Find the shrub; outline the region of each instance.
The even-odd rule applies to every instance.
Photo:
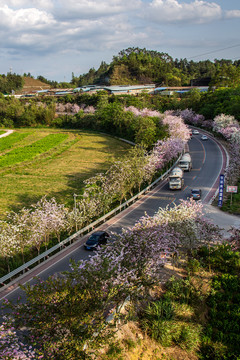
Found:
[[[196,350],[198,348],[201,341],[201,327],[197,327],[192,324],[185,324],[181,326],[180,331],[180,332],[175,335],[174,338],[175,343],[181,347],[183,349],[190,351]]]
[[[114,343],[110,343],[108,350],[106,354],[109,360],[110,359],[120,359],[118,360],[122,359],[121,355],[122,353],[122,349],[119,343],[120,342],[116,342]]]
[[[168,320],[171,320],[174,316],[174,312],[173,308],[172,303],[169,299],[162,299],[155,302],[149,303],[143,312],[142,317],[140,322],[142,327],[147,333],[150,337],[159,342],[164,346],[170,346],[172,342],[172,323]]]
[[[240,254],[231,250],[231,248],[229,244],[226,243],[212,247],[209,250],[206,246],[199,249],[198,254],[202,258],[203,265],[208,266],[210,265],[212,270],[218,271],[223,273],[227,273],[234,274],[238,273],[240,268]]]
[[[229,359],[227,356],[228,351],[227,350],[227,346],[223,344],[220,342],[216,342],[212,341],[209,337],[204,337],[200,349],[201,354],[200,355],[200,359],[205,360],[205,359],[214,360],[218,360]]]
[[[195,289],[189,280],[190,279],[177,279],[173,276],[166,284],[167,292],[166,296],[170,299],[173,300],[178,301],[181,303],[185,303],[189,304],[196,300],[198,298],[198,294],[197,294]]]
[[[192,258],[188,260],[187,265],[187,269],[190,274],[193,274],[199,271],[200,266],[200,262],[196,259]]]

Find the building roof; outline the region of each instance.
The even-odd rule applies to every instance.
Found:
[[[136,90],[152,89],[154,88],[155,90],[155,85],[153,84],[149,84],[151,85],[115,85],[104,87],[105,90],[117,92],[121,92],[125,91]]]

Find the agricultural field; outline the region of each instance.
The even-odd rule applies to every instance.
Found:
[[[80,194],[83,184],[83,180],[95,175],[97,173],[106,171],[112,162],[123,155],[131,146],[109,136],[88,131],[47,129],[16,129],[13,133],[6,137],[0,138],[0,179],[1,183],[0,198],[0,218],[4,218],[7,212],[12,210],[16,211],[23,207],[28,207],[39,200],[45,194],[50,197],[55,197],[57,201],[65,204],[70,207],[73,206],[73,194]]]

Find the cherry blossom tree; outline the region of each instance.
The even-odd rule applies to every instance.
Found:
[[[90,114],[94,114],[96,110],[95,109],[93,106],[87,106],[83,109],[84,113]]]
[[[72,104],[70,103],[66,103],[65,106],[65,112],[70,113],[71,113],[72,109]]]
[[[164,125],[165,123],[168,127],[170,135],[173,138],[177,138],[182,140],[183,142],[187,142],[190,138],[190,136],[189,131],[187,127],[184,123],[181,117],[170,115],[167,113],[165,113],[165,116],[162,121]]]
[[[190,124],[196,126],[201,126],[205,120],[204,116],[196,113],[191,109],[184,109],[186,110],[182,110],[170,111],[170,115],[171,114],[176,114],[174,115],[179,116],[188,124]],[[167,112],[168,114],[169,112],[169,111]]]
[[[12,227],[13,235],[16,241],[17,245],[20,250],[22,255],[22,259],[23,263],[25,263],[24,254],[25,249],[31,245],[31,241],[32,233],[30,210],[25,208],[22,208],[18,213],[14,212],[12,212],[8,215],[8,219],[12,225]]]
[[[228,148],[228,152],[230,156],[231,161],[230,159],[228,166],[226,170],[226,179],[229,184],[234,183],[240,178],[240,144],[231,144],[231,142]]]
[[[63,113],[65,112],[65,105],[61,103],[56,103],[56,112]]]
[[[8,271],[9,272],[10,272],[10,268],[9,259],[11,258],[20,250],[19,247],[16,234],[17,234],[17,230],[15,226],[16,225],[12,225],[5,221],[0,221],[0,252],[1,256],[5,259],[7,265]]]
[[[233,250],[236,251],[240,251],[240,228],[235,227],[231,227],[228,231],[228,232],[230,235],[229,239],[228,237],[228,242]]]
[[[157,161],[156,165],[157,169],[161,169],[166,165],[168,164],[170,160],[177,158],[177,157],[182,151],[184,146],[184,142],[181,139],[177,138],[168,138],[170,139],[163,140],[159,140],[156,144],[153,150],[153,154],[154,154]]]
[[[132,172],[130,159],[128,160],[123,161],[125,162],[120,161],[116,161],[110,168],[107,173],[108,174],[111,188],[113,189],[117,199],[122,203],[123,199],[127,200],[127,196],[128,194],[132,195],[133,194],[132,183]]]
[[[231,127],[235,127],[239,128],[239,124],[238,123],[235,119],[234,116],[222,114],[220,114],[214,118],[213,126],[213,130],[217,132],[219,132],[222,128]]]
[[[179,205],[174,205],[170,208],[162,209],[161,207],[155,217],[156,221],[161,223],[165,222],[179,234],[180,243],[183,248],[191,250],[203,244],[205,241],[214,243],[218,242],[221,238],[220,229],[208,220],[204,218],[203,213],[203,207],[202,203],[190,199],[188,200],[181,200]]]
[[[32,206],[33,210],[31,214],[31,220],[34,225],[34,229],[39,228],[38,235],[43,237],[43,241],[46,249],[49,242],[50,235],[56,234],[58,238],[58,241],[60,241],[60,235],[62,230],[66,228],[66,210],[64,205],[58,204],[54,198],[47,200],[46,195],[37,202],[37,204]]]
[[[144,180],[148,182],[148,184],[151,184],[153,178],[155,173],[158,168],[158,159],[159,153],[158,155],[157,151],[151,151],[146,157],[147,160],[145,165],[144,166]]]
[[[217,241],[219,230],[215,231],[210,223],[206,222],[203,216],[201,203],[189,200],[165,209],[160,209],[153,217],[145,216],[138,221],[132,228],[125,231],[121,234],[112,234],[108,245],[102,247],[89,259],[71,263],[71,271],[56,277],[50,277],[47,281],[37,280],[34,286],[27,285],[22,287],[26,293],[26,304],[20,304],[7,303],[4,307],[12,309],[16,319],[17,328],[26,327],[33,337],[37,348],[43,346],[43,351],[47,359],[53,359],[57,356],[74,358],[76,354],[84,358],[86,355],[96,356],[98,351],[113,334],[106,320],[106,316],[110,309],[117,308],[129,295],[132,302],[145,294],[161,280],[161,270],[166,261],[168,256],[184,248],[192,249],[205,241]],[[113,319],[117,319],[118,311],[113,315]]]
[[[141,109],[137,109],[137,108],[133,106],[128,106],[130,107],[124,107],[124,111],[128,111],[132,112],[135,116],[148,117],[162,117],[162,114],[159,112],[155,110],[152,110],[147,108]]]
[[[80,110],[80,106],[76,105],[78,104],[73,104],[71,108],[71,112],[74,114],[78,113]]]
[[[7,318],[5,316],[2,323],[0,326],[0,358],[3,360],[20,360],[41,359],[43,356],[37,354],[32,348],[32,347],[28,349],[26,344],[25,346],[22,341],[18,336],[15,328],[14,327],[14,321],[11,317]]]

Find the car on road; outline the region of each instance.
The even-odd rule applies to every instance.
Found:
[[[105,231],[97,231],[93,233],[89,236],[89,237],[84,245],[84,248],[87,250],[95,250],[100,246],[107,243],[108,237],[109,239],[109,234]]]
[[[206,135],[202,135],[201,137],[201,141],[202,139],[203,141],[208,140],[208,137]]]
[[[199,131],[197,130],[193,130],[192,134],[193,132],[193,135],[198,135],[199,133]]]
[[[192,189],[191,192],[191,198],[194,200],[200,200],[201,198],[201,189]]]

